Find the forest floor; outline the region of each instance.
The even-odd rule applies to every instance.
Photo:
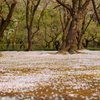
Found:
[[[4,51],[0,52],[5,56],[1,57],[0,58],[0,100],[100,100],[100,51],[96,51],[82,50],[81,53],[75,54],[69,54],[67,53],[66,55],[56,54],[56,51],[32,51],[28,52],[20,51]]]

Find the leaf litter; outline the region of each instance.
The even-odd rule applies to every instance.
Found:
[[[0,58],[0,100],[67,100],[65,99],[72,100],[99,100],[100,98],[100,51],[96,51],[82,50],[82,53],[76,54],[68,54],[64,55],[58,54],[51,54],[57,52],[55,51],[33,51],[27,52],[19,51],[21,52],[13,51],[7,51],[1,52],[4,56]]]

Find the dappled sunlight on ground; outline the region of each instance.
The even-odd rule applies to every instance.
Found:
[[[76,54],[68,54],[64,55],[58,54],[51,54],[57,52],[55,51],[35,51],[28,52],[6,51],[1,53],[5,56],[0,58],[0,100],[100,100],[100,51],[96,51],[82,50],[82,53]]]

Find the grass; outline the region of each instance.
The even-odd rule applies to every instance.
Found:
[[[100,51],[100,48],[86,48],[89,50],[96,51]]]
[[[39,49],[41,48],[36,48],[32,50],[35,51],[55,51],[55,48],[45,48]],[[25,51],[27,50],[21,49],[0,49],[0,51]]]
[[[38,48],[33,50],[39,51],[43,50],[44,51],[55,51],[55,48],[48,48],[40,49]]]

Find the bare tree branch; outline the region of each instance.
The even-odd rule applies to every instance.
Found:
[[[50,0],[46,3],[46,4],[41,12],[40,16],[38,20],[38,24],[37,29],[33,34],[32,39],[34,37],[34,33],[35,34],[39,31],[40,27],[40,21],[43,14],[46,8],[50,1]]]
[[[4,0],[9,9],[10,11],[10,6],[8,2],[5,0]]]
[[[100,26],[100,18],[97,12],[95,1],[96,0],[92,0],[92,1],[94,12],[96,16],[97,20]],[[99,3],[99,5],[100,5],[100,4]]]
[[[90,24],[94,16],[94,12],[91,17],[86,26],[84,30],[84,34]],[[97,8],[95,9],[98,9],[100,7],[100,3]]]
[[[90,3],[91,0],[86,0],[84,4],[83,4],[81,9],[79,10],[83,11],[87,8],[89,3]]]
[[[70,5],[68,4],[63,3],[65,2],[61,2],[61,0],[56,0],[57,2],[68,10],[69,10],[70,13],[72,13],[72,9]]]

